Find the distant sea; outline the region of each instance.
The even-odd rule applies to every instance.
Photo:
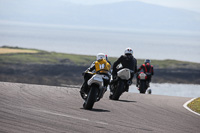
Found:
[[[78,54],[89,55],[95,55],[100,52],[104,53],[111,57],[118,57],[123,54],[126,47],[131,47],[134,52],[134,56],[138,59],[144,59],[146,58],[163,60],[164,59],[172,59],[185,61],[196,62],[200,63],[200,32],[173,31],[168,32],[164,31],[143,30],[125,29],[94,28],[88,27],[69,26],[55,25],[45,25],[21,23],[10,23],[0,22],[0,46],[6,45],[9,46],[15,46],[27,48],[32,48],[44,50],[49,51],[53,51],[57,52]]]
[[[150,86],[151,91],[152,89],[152,94],[155,95],[165,95],[170,96],[187,97],[192,97],[190,98],[196,97],[200,97],[200,85],[184,84],[178,84],[162,83],[163,84],[155,83],[151,83]],[[139,93],[139,92],[136,86],[135,85],[131,85],[129,91],[130,92],[135,93]]]

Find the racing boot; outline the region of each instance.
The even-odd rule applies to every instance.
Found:
[[[140,86],[139,85],[139,81],[137,77],[136,83],[136,87]]]
[[[138,87],[138,83],[136,83],[136,87]]]
[[[128,92],[129,90],[129,86],[127,84],[126,89],[125,91]]]
[[[87,90],[88,86],[87,87],[87,82],[84,82],[80,90],[80,94],[83,99],[86,99]]]
[[[113,84],[111,85],[110,86],[110,94],[109,99],[112,99],[114,88],[114,84]]]
[[[153,90],[149,89],[147,90],[148,94],[151,94],[153,92],[151,91]]]

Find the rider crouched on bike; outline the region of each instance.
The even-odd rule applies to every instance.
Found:
[[[97,60],[93,62],[89,68],[83,73],[84,78],[84,82],[81,88],[80,93],[83,99],[84,99],[83,96],[84,94],[88,94],[89,90],[88,81],[94,74],[103,74],[109,77],[110,78],[111,75],[110,72],[111,65],[107,62],[106,57],[107,56],[103,53],[99,53],[98,55],[97,53]],[[109,83],[109,79],[108,82],[104,84],[106,84],[106,87]]]
[[[152,75],[154,75],[153,65],[149,64],[151,63],[151,60],[150,59],[146,59],[144,62],[144,64],[143,64],[138,68],[137,72],[141,71],[141,70],[147,75],[148,87],[150,87],[149,83],[151,82]],[[137,88],[139,84],[139,80],[137,75],[137,81],[136,86]]]
[[[129,47],[125,49],[124,54],[125,55],[121,55],[117,60],[117,61],[114,62],[113,67],[112,75],[113,79],[111,82],[111,84],[114,84],[116,80],[117,76],[117,72],[122,69],[125,68],[127,68],[134,71],[135,72],[131,74],[131,82],[133,77],[134,77],[134,74],[137,70],[137,61],[134,57],[133,55],[133,51],[131,47],[130,49]],[[110,91],[113,92],[113,88],[110,88]],[[116,68],[119,66],[121,66],[120,68]],[[128,90],[127,91],[128,93]]]

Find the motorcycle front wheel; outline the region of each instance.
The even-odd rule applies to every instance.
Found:
[[[121,80],[119,80],[116,88],[115,89],[114,93],[112,97],[113,100],[119,100],[119,98],[122,94],[124,91],[124,85],[125,85],[123,81]]]
[[[83,105],[83,108],[86,109],[90,110],[94,107],[93,106],[97,99],[98,87],[99,86],[93,85],[92,85],[89,92],[87,97]]]

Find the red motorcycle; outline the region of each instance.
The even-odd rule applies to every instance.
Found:
[[[143,94],[146,93],[147,88],[148,90],[148,94],[149,94],[153,93],[151,91],[151,89],[148,89],[149,85],[149,83],[147,79],[148,77],[148,75],[143,72],[140,72],[138,75],[138,80],[139,84],[138,88],[141,94],[142,92]]]

